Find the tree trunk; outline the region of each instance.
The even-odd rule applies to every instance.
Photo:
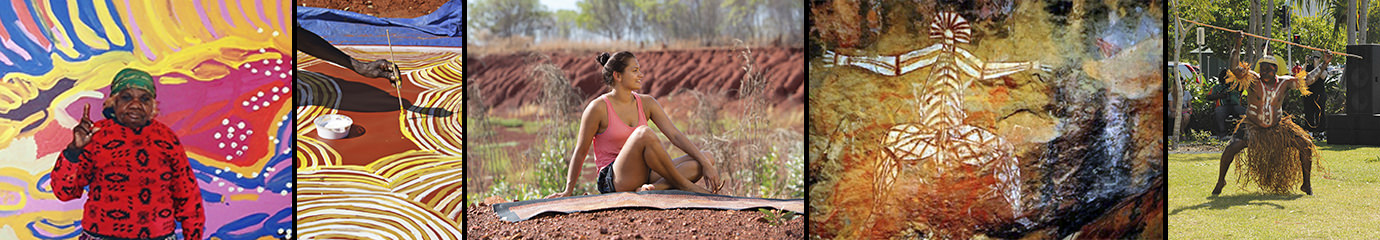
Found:
[[[1355,26],[1357,18],[1356,9],[1357,5],[1355,0],[1347,0],[1348,5],[1346,11],[1346,30],[1347,38],[1346,43],[1349,45],[1354,45],[1358,42],[1356,42]]]
[[[1357,44],[1364,44],[1369,41],[1367,35],[1369,30],[1368,25],[1369,11],[1370,5],[1372,1],[1361,1],[1358,10],[1358,25],[1359,23],[1358,32],[1358,39]]]
[[[1180,125],[1183,125],[1183,110],[1182,108],[1184,99],[1183,92],[1183,82],[1176,65],[1170,67],[1170,71],[1173,75],[1174,83],[1174,89],[1171,96],[1175,96],[1173,105],[1168,109],[1172,110],[1175,117],[1172,134],[1172,138],[1176,144],[1182,142]],[[1182,22],[1177,18],[1175,18],[1175,41],[1174,62],[1180,62],[1180,53],[1184,36],[1182,29]]]
[[[1246,32],[1257,35],[1261,35],[1260,19],[1262,14],[1260,12],[1261,8],[1259,0],[1251,0],[1251,5],[1248,23],[1248,28]],[[1247,50],[1244,60],[1253,64],[1257,58],[1258,50],[1260,43],[1258,38],[1245,38],[1243,49]]]
[[[1273,0],[1267,0],[1265,5],[1261,6],[1262,10],[1266,12],[1265,19],[1261,21],[1261,25],[1262,31],[1258,35],[1273,38],[1272,25],[1274,21],[1275,5],[1273,4]],[[1269,49],[1262,46],[1261,52],[1261,56],[1269,54]],[[1262,45],[1269,42],[1267,40],[1260,39]],[[1282,66],[1277,66],[1283,68],[1287,67],[1287,64],[1283,64]],[[1279,53],[1274,53],[1275,56]]]

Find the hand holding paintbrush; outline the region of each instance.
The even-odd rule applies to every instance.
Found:
[[[370,62],[364,62],[352,59],[352,70],[363,76],[371,78],[384,78],[389,79],[392,84],[398,84],[395,82],[399,79],[400,75],[397,65],[385,59],[378,60]]]

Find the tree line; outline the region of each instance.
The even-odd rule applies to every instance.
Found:
[[[645,41],[660,41],[683,40],[698,41],[706,45],[716,45],[730,43],[733,38],[751,41],[770,41],[790,43],[803,43],[804,2],[791,0],[585,0],[577,2],[577,10],[552,10],[535,0],[479,0],[467,3],[467,30],[473,35],[485,36],[493,38],[530,37],[539,41],[557,39],[586,40]]]

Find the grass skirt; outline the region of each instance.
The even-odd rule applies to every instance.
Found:
[[[1310,161],[1318,159],[1319,155],[1316,147],[1308,133],[1292,122],[1288,116],[1284,116],[1277,124],[1269,128],[1264,128],[1248,123],[1243,124],[1248,132],[1246,154],[1237,154],[1235,161],[1238,171],[1238,184],[1247,185],[1253,182],[1257,183],[1261,190],[1271,193],[1278,194],[1288,193],[1303,181],[1303,172],[1312,169],[1302,169],[1301,162],[1305,158]],[[1309,165],[1316,165],[1316,161]]]

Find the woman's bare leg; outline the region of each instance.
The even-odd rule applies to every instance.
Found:
[[[653,131],[648,126],[640,126],[631,134],[617,158],[613,164],[614,178],[614,186],[616,191],[634,191],[648,182],[651,172],[657,173],[674,188],[695,192],[708,193],[708,190],[695,184],[678,171]]]
[[[684,176],[692,182],[698,183],[703,174],[699,162],[687,155],[676,158],[672,161],[678,171]],[[650,189],[638,189],[641,190],[664,190],[672,188],[668,181],[655,172],[651,172],[648,179],[652,186]]]

